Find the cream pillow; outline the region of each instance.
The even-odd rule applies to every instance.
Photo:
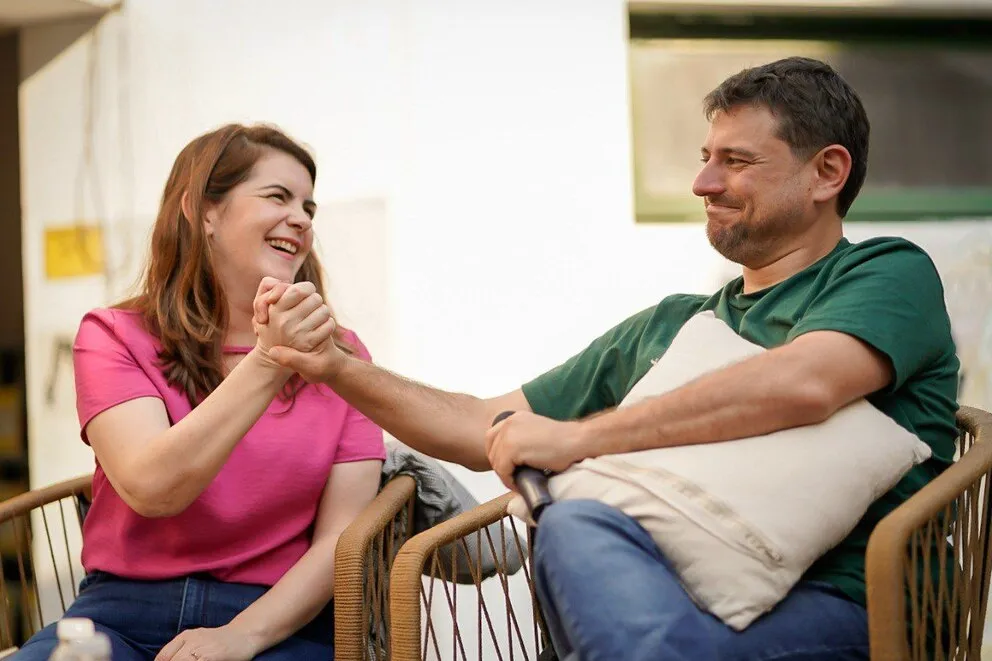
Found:
[[[780,602],[813,562],[847,536],[873,501],[891,488],[912,466],[929,458],[931,448],[863,399],[842,409],[822,423],[729,442],[667,448],[598,457],[582,461],[550,479],[550,491],[556,500],[594,499],[616,507],[636,519],[648,531],[678,573],[685,588],[698,605],[739,631]],[[674,389],[702,375],[765,351],[744,339],[709,311],[695,316],[684,325],[661,360],[649,370],[621,402],[621,408]],[[512,513],[527,515],[520,498],[510,505]]]

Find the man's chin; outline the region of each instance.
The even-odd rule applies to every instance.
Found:
[[[740,264],[746,250],[746,238],[743,232],[733,227],[720,226],[708,221],[706,228],[706,232],[709,243],[717,252],[730,261]]]

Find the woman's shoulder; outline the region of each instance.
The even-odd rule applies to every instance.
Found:
[[[77,335],[77,345],[82,341],[91,340],[95,338],[105,338],[109,341],[115,340],[123,344],[136,347],[140,346],[152,348],[158,343],[155,338],[147,328],[142,314],[136,310],[118,307],[102,307],[92,309],[83,316]]]
[[[81,327],[89,325],[98,325],[106,327],[116,332],[127,333],[137,331],[147,333],[143,317],[139,311],[120,307],[99,307],[90,310],[82,317]]]
[[[95,320],[104,324],[113,325],[121,324],[125,326],[139,324],[141,323],[141,315],[139,311],[132,309],[113,306],[109,307],[99,307],[89,310],[83,317],[84,321],[89,320]]]

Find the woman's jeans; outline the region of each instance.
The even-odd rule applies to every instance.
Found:
[[[65,613],[65,617],[83,617],[92,619],[97,629],[111,637],[113,661],[152,661],[159,650],[185,629],[214,628],[225,625],[267,591],[265,586],[221,582],[205,575],[162,581],[141,581],[124,579],[102,572],[92,572],[81,581],[79,595]],[[254,658],[266,661],[327,661],[333,658],[333,604],[329,604],[315,619],[291,637]],[[58,642],[54,622],[36,634],[12,657],[10,661],[47,661]]]
[[[633,518],[597,501],[581,500],[555,503],[544,510],[535,539],[534,570],[542,611],[559,658],[563,661],[847,661],[868,659],[867,611],[826,583],[800,582],[778,606],[738,633],[695,605],[648,533]]]

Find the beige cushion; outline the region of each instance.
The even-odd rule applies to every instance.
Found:
[[[815,560],[844,539],[875,500],[890,488],[914,465],[930,457],[930,447],[862,399],[842,409],[822,423],[729,442],[667,448],[598,457],[582,461],[549,481],[555,500],[596,499],[618,508],[639,521],[676,569],[688,594],[701,606],[738,631],[779,602]],[[710,312],[695,315],[682,328],[661,360],[640,380],[620,404],[624,407],[679,387],[698,377],[765,351],[742,338]],[[527,511],[518,499],[510,510],[518,515]]]

